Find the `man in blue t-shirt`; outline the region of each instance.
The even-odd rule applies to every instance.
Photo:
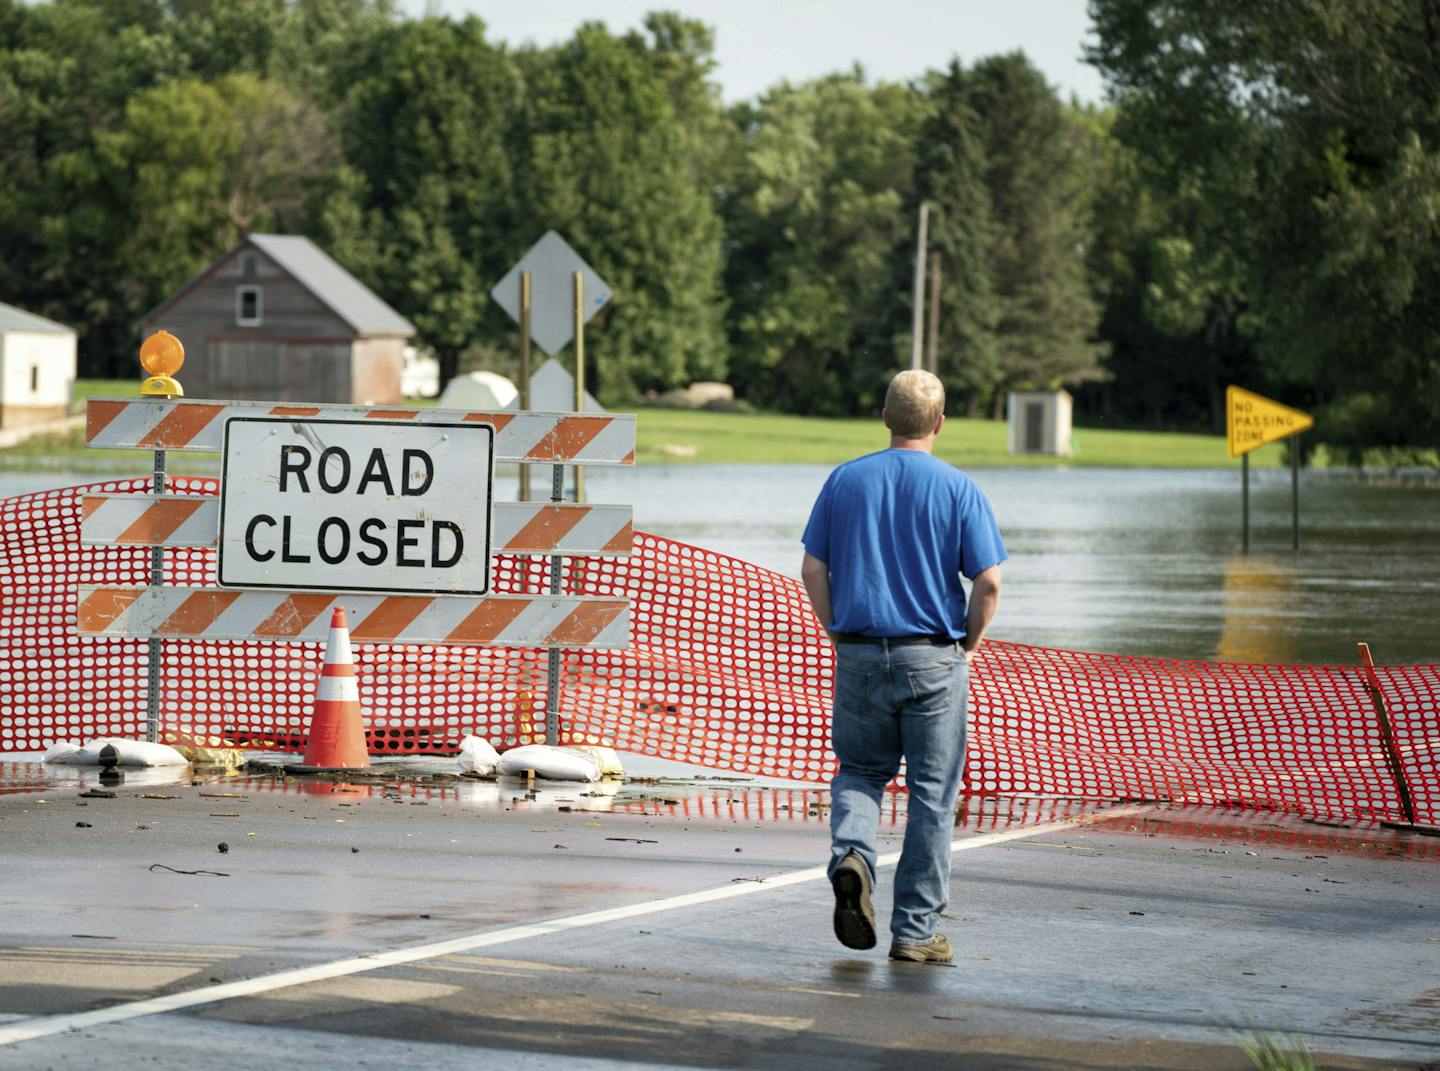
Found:
[[[875,841],[883,792],[905,759],[909,806],[902,853],[896,872],[890,958],[926,962],[949,962],[954,952],[936,925],[948,901],[951,837],[963,766],[970,661],[998,605],[1004,548],[989,502],[969,477],[931,454],[943,422],[944,386],[929,372],[914,370],[898,373],[889,385],[882,417],[891,434],[890,448],[841,465],[827,478],[805,530],[802,577],[815,613],[836,647],[832,743],[840,767],[832,782],[830,878],[835,895],[834,928],[845,946],[865,950],[877,944],[871,894],[876,866]],[[961,574],[973,582],[968,607]]]

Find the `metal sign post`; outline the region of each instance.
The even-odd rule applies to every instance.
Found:
[[[1249,491],[1250,475],[1249,454],[1242,455],[1242,554],[1248,554],[1249,548]]]
[[[1289,448],[1291,465],[1292,487],[1292,550],[1299,551],[1299,521],[1298,517],[1299,495],[1298,483],[1299,477],[1300,433],[1296,433],[1289,439]]]
[[[158,741],[161,672],[163,657],[163,640],[153,636],[148,641],[146,740],[153,743]],[[157,495],[163,494],[165,490],[166,466],[166,450],[154,450],[152,492]],[[151,564],[149,584],[154,588],[162,588],[164,579],[164,550],[162,546],[151,547]]]

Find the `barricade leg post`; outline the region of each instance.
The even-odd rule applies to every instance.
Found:
[[[163,658],[163,640],[153,636],[148,642],[146,737],[147,742],[158,742],[160,694]],[[167,462],[166,450],[154,450],[152,491],[157,495],[164,494]],[[161,546],[151,547],[150,586],[162,587],[164,578],[164,552]]]
[[[548,652],[548,661],[546,711],[546,743],[552,746],[558,745],[559,727],[560,650],[552,646]],[[550,593],[555,596],[561,593],[562,558],[559,554],[551,556],[550,567]],[[552,502],[562,502],[564,493],[564,466],[556,464],[552,471]]]

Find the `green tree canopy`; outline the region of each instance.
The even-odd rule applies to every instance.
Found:
[[[1431,0],[1308,0],[1258,6],[1237,0],[1093,0],[1098,42],[1091,57],[1111,79],[1123,108],[1117,134],[1176,189],[1193,190],[1200,206],[1178,233],[1203,265],[1230,255],[1239,267],[1246,311],[1239,324],[1254,341],[1268,381],[1294,403],[1318,405],[1315,438],[1352,451],[1373,444],[1415,449],[1440,446],[1440,43],[1440,11]]]
[[[707,77],[713,66],[711,33],[702,25],[670,15],[651,15],[644,31],[615,36],[598,24],[583,25],[568,43],[521,57],[526,75],[525,137],[519,158],[525,237],[516,254],[550,228],[558,229],[612,287],[616,295],[587,339],[601,400],[626,403],[640,391],[681,386],[695,379],[723,379],[728,357],[723,327],[726,305],[722,288],[723,234],[713,192],[726,135],[714,86]]]
[[[990,208],[990,242],[987,264],[994,305],[996,347],[1004,386],[1045,388],[1083,381],[1097,373],[1100,352],[1095,337],[1099,315],[1085,273],[1087,192],[1084,129],[1067,111],[1039,71],[1020,52],[981,60],[968,73],[953,67],[947,81],[960,83],[948,91],[963,96],[978,119]]]
[[[932,78],[929,90],[931,109],[919,133],[916,162],[915,197],[930,204],[929,245],[941,254],[941,277],[938,364],[952,410],[961,408],[972,416],[989,403],[1004,378],[995,335],[995,310],[989,255],[995,240],[985,155],[980,136],[980,121],[968,98],[965,75],[958,61],[954,61],[946,73]]]
[[[784,84],[735,114],[743,139],[743,159],[726,208],[731,250],[727,279],[733,302],[734,382],[743,395],[760,406],[807,413],[848,414],[877,408],[908,337],[908,319],[902,297],[913,252],[913,224],[905,208],[912,199],[915,141],[927,111],[923,95],[894,84],[867,85],[859,71],[792,87]]]

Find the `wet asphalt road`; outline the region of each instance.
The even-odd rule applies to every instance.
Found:
[[[78,783],[0,797],[0,1027],[262,976],[277,971],[738,884],[746,894],[538,936],[521,933],[501,944],[1,1046],[0,1069],[107,1066],[261,1068],[313,1057],[376,1066],[859,1068],[1249,1068],[1233,1037],[1249,1025],[1299,1032],[1323,1067],[1440,1067],[1440,840],[1268,815],[1154,805],[1139,812],[957,853],[948,931],[958,950],[953,967],[901,964],[839,947],[830,932],[828,888],[819,880],[767,888],[778,877],[825,860],[824,793],[773,788],[749,781],[628,785],[616,795],[582,796],[586,786],[556,786],[526,801],[523,786],[468,783],[310,786],[261,778],[196,785],[141,785],[131,779],[110,798],[80,798]],[[1095,816],[1097,805],[991,801],[969,804],[956,837],[966,839],[1056,818]],[[898,811],[884,824],[881,851],[898,849],[904,818]],[[882,919],[888,914],[888,868],[876,896]]]

